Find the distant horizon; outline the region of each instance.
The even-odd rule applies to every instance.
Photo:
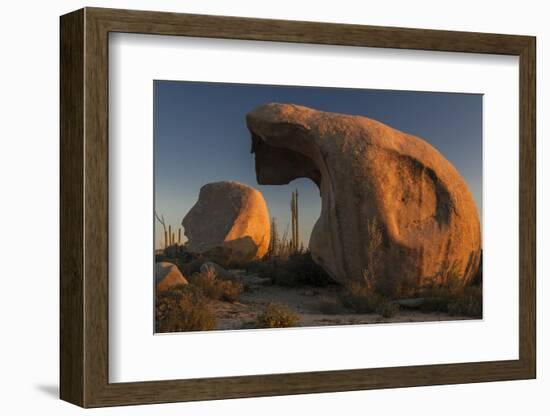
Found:
[[[299,194],[301,244],[308,248],[311,230],[320,215],[321,201],[318,187],[308,178],[299,178],[286,185],[261,185],[257,184],[250,134],[246,126],[245,114],[259,105],[271,102],[283,102],[301,105],[323,111],[366,116],[412,135],[418,136],[433,146],[456,167],[468,185],[476,204],[480,221],[482,224],[482,94],[475,94],[288,86],[176,81],[154,81],[154,187],[155,212],[165,217],[166,225],[171,225],[177,237],[178,228],[182,228],[182,242],[186,241],[181,221],[198,199],[200,188],[208,183],[222,181],[236,181],[257,189],[264,195],[270,216],[276,218],[280,236],[286,231],[290,234],[290,206],[291,192],[297,189]],[[164,244],[163,227],[155,220],[155,248],[162,248]]]

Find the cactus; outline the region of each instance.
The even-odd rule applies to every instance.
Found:
[[[269,257],[277,255],[279,246],[279,238],[277,225],[276,218],[272,216],[270,226],[271,230],[270,237],[270,241],[267,254],[268,256]]]
[[[299,228],[298,203],[298,191],[296,188],[296,192],[292,192],[291,202],[290,204],[291,208],[292,224],[291,249],[292,252],[298,252],[300,249]]]
[[[291,247],[293,250],[296,237],[295,222],[295,196],[294,192],[292,192],[290,205],[291,213]]]
[[[167,226],[163,215],[158,215],[155,210],[154,214],[158,222],[163,226],[164,232],[164,249],[165,249],[171,246],[181,246],[181,237],[182,239],[181,231],[181,227],[178,228],[177,235],[177,241],[176,238],[175,226],[173,232],[171,224]]]

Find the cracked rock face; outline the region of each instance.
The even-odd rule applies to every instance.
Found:
[[[237,182],[226,181],[206,184],[201,188],[198,201],[183,219],[182,224],[185,229],[185,234],[188,239],[187,246],[189,252],[203,254],[208,258],[222,265],[227,265],[233,262],[243,262],[261,258],[267,253],[270,237],[270,226],[269,213],[264,198],[258,190]]]
[[[342,283],[361,282],[366,271],[375,278],[379,289],[389,293],[408,287],[417,288],[435,283],[442,283],[454,275],[467,284],[478,271],[481,249],[480,226],[476,206],[467,185],[458,172],[436,149],[422,139],[402,132],[366,117],[323,112],[297,105],[273,103],[259,106],[247,115],[247,124],[252,136],[252,151],[255,155],[257,181],[261,184],[286,184],[297,178],[308,177],[318,185],[322,201],[321,214],[313,229],[309,244],[314,260],[336,280]]]

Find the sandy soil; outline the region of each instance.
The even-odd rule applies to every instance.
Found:
[[[473,319],[468,317],[453,316],[443,313],[425,313],[411,309],[402,308],[397,315],[391,318],[385,318],[378,314],[357,314],[343,308],[337,300],[341,290],[340,286],[316,287],[311,286],[293,287],[284,287],[272,285],[269,279],[247,274],[238,270],[233,270],[232,274],[240,281],[245,283],[247,289],[241,296],[239,302],[233,303],[218,301],[212,302],[211,307],[218,319],[217,330],[240,329],[249,329],[254,327],[257,316],[261,314],[269,303],[277,303],[286,305],[300,315],[299,327],[338,325],[416,322],[462,320]]]

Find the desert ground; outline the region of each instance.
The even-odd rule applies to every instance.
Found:
[[[237,302],[213,301],[210,306],[214,314],[218,317],[216,330],[224,330],[254,328],[256,323],[269,304],[286,305],[296,313],[299,319],[295,326],[300,327],[311,327],[333,325],[346,325],[363,324],[420,322],[476,319],[475,317],[460,315],[453,315],[443,312],[431,312],[419,310],[420,304],[415,307],[406,307],[400,306],[399,311],[392,316],[384,316],[379,313],[357,313],[347,308],[340,303],[340,297],[344,293],[344,289],[336,285],[331,285],[323,287],[305,285],[291,288],[274,285],[269,278],[263,278],[253,274],[248,274],[243,270],[229,270],[236,276],[236,280],[242,282],[246,288]]]
[[[374,290],[359,286],[344,286],[330,279],[322,269],[312,261],[310,252],[295,253],[285,258],[273,258],[251,262],[238,268],[225,268],[214,262],[188,254],[183,247],[179,247],[168,257],[162,251],[157,254],[158,264],[165,273],[158,273],[156,312],[157,332],[178,332],[204,330],[235,330],[244,329],[324,326],[462,320],[478,319],[482,317],[481,304],[481,282],[465,287],[459,284],[440,286],[416,293],[399,296],[380,295]]]

